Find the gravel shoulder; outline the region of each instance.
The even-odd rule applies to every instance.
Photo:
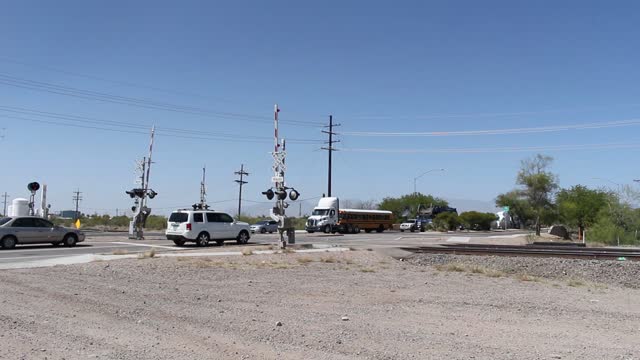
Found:
[[[613,283],[606,287],[585,282],[579,285],[553,280],[534,281],[509,274],[497,276],[489,272],[458,271],[444,267],[445,262],[413,258],[401,261],[369,251],[354,251],[344,253],[252,255],[223,258],[155,258],[123,260],[39,269],[0,271],[0,329],[0,359],[354,359],[640,359],[640,290]]]

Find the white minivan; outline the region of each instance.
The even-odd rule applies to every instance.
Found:
[[[248,223],[236,221],[228,214],[221,212],[205,210],[190,210],[186,209],[172,212],[168,220],[167,229],[165,233],[168,240],[172,240],[176,245],[181,246],[186,242],[194,242],[199,246],[207,246],[210,240],[214,240],[219,245],[223,245],[225,240],[236,240],[238,244],[247,244],[250,238],[250,228]]]

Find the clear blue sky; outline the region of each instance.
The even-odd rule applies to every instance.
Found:
[[[150,184],[161,194],[150,204],[161,213],[198,200],[201,166],[207,165],[210,202],[237,198],[234,172],[243,162],[251,174],[244,192],[248,200],[265,201],[260,193],[271,184],[272,104],[280,103],[282,120],[324,124],[331,113],[343,132],[436,132],[524,128],[640,119],[639,74],[640,5],[631,1],[481,1],[324,1],[315,3],[295,1],[183,1],[171,4],[160,1],[26,1],[6,3],[0,13],[0,122],[5,137],[0,142],[3,160],[0,190],[14,196],[27,196],[26,183],[35,180],[48,184],[54,210],[71,208],[72,191],[78,188],[84,193],[84,211],[112,212],[132,206],[124,191],[133,187],[134,161],[148,153],[148,134],[124,125],[98,125],[47,116],[16,114],[16,108],[140,125],[208,133],[239,134],[239,140],[194,139],[198,134],[181,132],[192,138],[158,135]],[[444,197],[492,201],[497,194],[512,189],[520,160],[539,152],[555,157],[554,169],[564,187],[580,183],[592,186],[614,186],[593,177],[604,177],[623,184],[640,177],[637,167],[638,147],[558,150],[554,146],[622,143],[639,145],[640,125],[509,135],[420,137],[366,137],[343,134],[334,161],[334,195],[352,199],[375,199],[412,192],[414,177],[432,168],[446,168],[447,172],[418,179],[418,191]],[[326,193],[326,152],[319,151],[320,143],[291,143],[288,147],[288,183],[300,189],[303,199]],[[175,112],[54,94],[51,87],[35,82],[26,90],[24,80],[170,104]],[[319,127],[282,123],[280,132],[285,138],[324,140]],[[524,151],[413,153],[347,151],[348,149],[417,150],[515,148]],[[120,132],[57,125],[23,119],[112,128]],[[216,208],[234,209],[234,202],[222,202]]]

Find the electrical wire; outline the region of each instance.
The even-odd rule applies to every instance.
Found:
[[[525,128],[498,129],[486,130],[447,131],[431,132],[364,132],[360,131],[352,132],[341,132],[340,135],[368,137],[439,137],[462,136],[504,135],[540,133],[590,129],[597,129],[618,127],[635,126],[640,125],[640,119],[630,119],[626,120],[588,123]]]
[[[0,115],[0,117],[18,120],[43,123],[55,125],[124,133],[139,134],[147,134],[149,131],[141,131],[150,129],[150,125],[131,124],[126,122],[106,120],[80,116],[55,113],[16,107],[4,106],[0,105],[0,111],[23,115],[27,115],[64,120],[73,122],[75,123],[65,123],[57,121],[28,118],[18,116],[6,115]],[[185,129],[156,127],[159,136],[193,139],[237,141],[266,143],[272,141],[272,137],[253,136],[225,133],[208,132]],[[300,144],[321,143],[321,140],[292,138],[286,141],[295,144]],[[96,127],[94,124],[101,125]],[[126,127],[128,130],[121,129]]]
[[[640,143],[606,143],[604,144],[586,144],[564,145],[541,146],[527,147],[514,147],[492,148],[466,148],[422,149],[394,149],[372,148],[343,148],[342,151],[357,152],[384,153],[397,153],[401,154],[412,153],[490,153],[513,152],[549,151],[576,150],[588,150],[611,149],[627,149],[640,148]]]
[[[26,89],[85,99],[139,107],[154,110],[159,110],[211,117],[223,119],[264,123],[266,120],[273,120],[268,117],[246,114],[226,112],[218,112],[196,107],[178,105],[169,103],[137,98],[121,96],[107,93],[81,89],[15,77],[5,74],[0,74],[0,84]],[[324,123],[296,120],[288,120],[284,119],[279,121],[281,122],[296,126],[322,127]]]

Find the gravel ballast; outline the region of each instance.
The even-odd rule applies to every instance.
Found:
[[[511,276],[492,277],[482,274],[442,271],[416,258],[401,262],[368,250],[333,254],[304,254],[252,255],[223,258],[155,258],[124,260],[48,268],[0,271],[0,359],[443,359],[640,359],[640,317],[639,290],[622,287],[573,286],[520,280]]]
[[[406,259],[413,264],[432,266],[436,265],[457,264],[468,267],[480,267],[503,272],[508,274],[536,276],[561,281],[583,281],[610,286],[620,286],[640,289],[640,261],[596,260],[544,257],[508,256],[483,256],[440,254],[415,254]]]

